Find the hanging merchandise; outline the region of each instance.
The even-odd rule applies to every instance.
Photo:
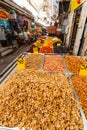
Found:
[[[15,10],[10,10],[9,17],[9,19],[14,21],[17,20],[17,16]]]
[[[24,16],[18,16],[18,20],[20,25],[23,26],[24,24]]]
[[[71,12],[75,10],[77,8],[86,1],[84,0],[71,0],[71,5],[70,9],[71,7]]]
[[[3,19],[8,20],[8,13],[6,11],[2,10],[0,10],[0,19]]]
[[[31,29],[33,33],[35,28],[35,23],[33,21],[31,24]]]
[[[23,29],[27,31],[28,27],[28,21],[24,20],[24,25]]]

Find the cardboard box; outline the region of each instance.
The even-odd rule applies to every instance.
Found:
[[[48,33],[51,34],[56,34],[56,27],[54,26],[49,26],[48,29]]]

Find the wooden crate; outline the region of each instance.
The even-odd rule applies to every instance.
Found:
[[[56,34],[56,27],[54,26],[49,26],[48,29],[48,33],[51,34]]]

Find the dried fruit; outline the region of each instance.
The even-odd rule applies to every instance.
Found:
[[[42,53],[53,53],[53,48],[49,46],[44,46],[42,47],[41,47],[39,52]]]
[[[64,66],[62,61],[62,57],[60,56],[54,56],[56,55],[52,56],[53,55],[49,56],[45,56],[44,66],[44,70],[50,72],[64,72],[65,70],[64,71]]]
[[[25,59],[25,68],[38,70],[39,69],[41,68],[42,63],[43,55],[37,54],[30,54],[26,56]]]
[[[80,71],[80,67],[84,64],[84,60],[81,59],[81,58],[74,56],[66,56],[65,59],[66,64],[69,70],[70,71],[74,73],[78,73]]]
[[[87,119],[87,76],[81,76],[75,75],[77,76],[73,76],[72,79],[74,86],[76,90],[78,96],[80,100],[82,106],[85,114]]]

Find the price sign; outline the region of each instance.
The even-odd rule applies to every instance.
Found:
[[[62,44],[58,43],[57,46],[60,46]]]
[[[87,76],[87,64],[85,64],[81,66],[79,74],[81,76],[82,75],[83,76]]]
[[[33,47],[33,52],[34,54],[38,54],[38,48],[37,47]]]
[[[17,64],[18,68],[18,70],[24,69],[25,67],[25,59],[23,58],[18,58]]]

